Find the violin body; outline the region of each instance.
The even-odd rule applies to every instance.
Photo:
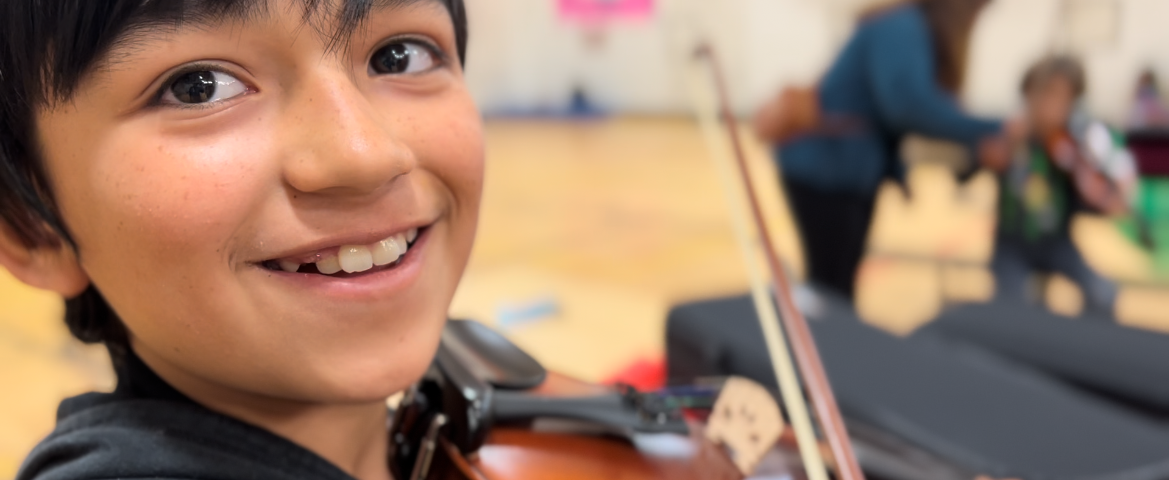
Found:
[[[454,464],[461,466],[459,474],[451,479],[484,480],[551,479],[574,480],[664,480],[668,479],[689,480],[739,480],[745,478],[734,466],[723,452],[700,436],[700,427],[688,440],[693,452],[683,457],[662,456],[642,451],[626,440],[612,437],[572,434],[542,433],[522,428],[499,428],[492,432],[486,445],[469,461]]]
[[[440,438],[430,469],[425,478],[433,480],[518,480],[541,479],[580,480],[738,480],[745,478],[722,447],[709,442],[704,435],[704,425],[697,421],[689,421],[690,433],[685,436],[668,434],[669,451],[655,452],[639,447],[625,437],[600,432],[545,431],[530,425],[494,425],[482,446],[470,454],[464,454],[448,439]],[[531,396],[572,397],[606,392],[608,388],[574,380],[551,372],[544,384],[530,391]],[[768,465],[768,473],[798,479],[804,478],[792,454],[783,455],[779,450],[790,450],[790,438],[786,442],[776,445],[778,461]]]
[[[1067,128],[1048,136],[1045,146],[1055,165],[1069,175],[1075,188],[1085,202],[1093,208],[1107,215],[1126,215],[1132,218],[1135,226],[1139,243],[1149,251],[1155,250],[1157,246],[1149,219],[1132,207],[1130,200],[1134,194],[1136,174],[1133,170],[1131,181],[1126,183],[1105,172],[1098,157],[1106,154],[1100,152],[1111,150],[1110,133],[1103,125],[1089,125],[1086,129],[1096,129],[1083,132],[1084,140],[1078,141]]]
[[[446,480],[510,480],[543,479],[578,480],[739,480],[744,478],[722,447],[705,439],[703,422],[690,421],[690,435],[671,438],[672,452],[657,452],[641,449],[627,439],[611,435],[580,433],[560,433],[540,431],[524,425],[496,426],[488,436],[486,443],[474,454],[464,458],[453,445],[447,444],[444,452],[452,468],[439,478]],[[551,372],[546,382],[530,393],[545,396],[572,396],[605,392],[608,388],[577,381]],[[795,480],[804,477],[791,449],[790,437],[786,442],[776,445],[778,462],[767,465],[767,474],[782,478],[786,475]],[[789,452],[785,456],[779,450]]]
[[[743,468],[731,459],[726,448],[709,440],[703,421],[684,416],[677,397],[587,383],[548,371],[494,331],[474,322],[450,321],[445,330],[436,358],[423,380],[408,392],[395,412],[391,434],[390,468],[395,478],[414,480],[517,480],[540,479],[594,480],[609,479],[644,480],[669,479],[738,480],[744,478]],[[800,470],[790,453],[793,439],[777,434],[766,438],[760,451],[775,452],[766,468],[767,473],[790,475]],[[770,404],[760,408],[746,403],[735,411],[762,419],[761,408],[770,409],[778,419],[778,406],[768,397]],[[703,403],[697,397],[687,397],[690,405]],[[722,388],[719,397],[734,398]]]
[[[1092,153],[1083,148],[1069,130],[1061,130],[1048,137],[1045,146],[1055,165],[1069,175],[1078,193],[1088,204],[1105,213],[1118,215],[1129,213],[1123,189],[1115,180],[1110,177],[1088,156]]]
[[[685,479],[738,480],[743,477],[725,454],[701,436],[701,424],[691,423],[690,436],[675,439],[685,441],[690,451],[686,456],[663,456],[641,451],[629,440],[613,436],[564,433],[538,432],[527,426],[497,427],[467,466],[482,476],[469,479],[496,480],[551,478],[570,480],[619,479],[638,480],[661,479]],[[529,393],[541,396],[576,396],[602,393],[607,388],[582,382],[551,373],[544,383]]]

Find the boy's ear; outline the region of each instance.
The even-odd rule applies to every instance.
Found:
[[[81,266],[73,249],[64,241],[55,246],[50,245],[30,247],[26,246],[22,240],[14,234],[8,225],[0,221],[0,265],[8,270],[11,274],[24,283],[34,287],[59,293],[66,298],[71,298],[81,294],[89,286],[89,278]]]

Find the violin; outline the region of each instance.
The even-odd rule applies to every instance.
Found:
[[[798,479],[827,480],[830,466],[837,480],[863,480],[806,321],[795,305],[754,191],[718,61],[713,49],[704,45],[694,51],[692,84],[699,113],[715,158],[732,152],[736,161],[718,163],[751,279],[753,296],[779,382],[784,408],[782,412],[769,391],[749,380],[734,377],[715,385],[701,385],[642,393],[632,388],[592,385],[544,370],[534,359],[489,328],[475,322],[449,321],[432,365],[422,380],[405,393],[393,416],[390,433],[390,469],[395,478],[413,480],[519,480],[551,478],[581,480],[614,479],[641,480],[672,479],[736,480],[757,474]],[[771,279],[770,289],[751,252],[754,245],[763,252]],[[812,411],[819,422],[824,441],[814,432]],[[733,148],[717,148],[724,133]],[[784,423],[784,412],[791,421],[791,429]]]
[[[1057,168],[1069,175],[1078,193],[1094,208],[1108,215],[1124,215],[1133,218],[1141,245],[1150,250],[1154,249],[1155,245],[1148,220],[1130,205],[1128,188],[1103,170],[1099,157],[1106,155],[1112,148],[1112,136],[1107,127],[1099,123],[1090,123],[1082,128],[1082,139],[1077,139],[1069,127],[1052,133],[1045,139],[1044,146]]]
[[[423,380],[407,393],[395,413],[391,444],[391,469],[396,479],[499,480],[539,478],[590,479],[691,479],[737,480],[744,477],[730,458],[703,437],[704,426],[694,419],[683,418],[679,401],[702,404],[703,394],[671,397],[662,394],[638,392],[630,387],[616,388],[590,384],[543,370],[536,361],[494,331],[475,322],[450,320],[435,360]],[[666,441],[667,447],[656,452],[635,446],[631,439],[639,436]],[[550,424],[538,425],[541,420],[554,420]]]

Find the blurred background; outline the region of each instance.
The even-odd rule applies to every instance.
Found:
[[[665,382],[665,321],[672,306],[747,292],[747,277],[731,229],[727,206],[697,122],[687,84],[688,52],[699,38],[709,40],[723,57],[734,111],[743,119],[747,152],[779,250],[797,280],[807,278],[808,269],[771,143],[751,134],[750,118],[784,89],[817,84],[856,29],[861,13],[881,2],[863,0],[610,0],[600,7],[573,0],[466,0],[472,25],[467,80],[487,119],[488,169],[480,233],[465,279],[451,308],[451,317],[476,319],[495,326],[552,369],[592,381],[625,381],[653,388]],[[989,265],[994,249],[1000,187],[997,176],[985,170],[962,182],[953,173],[972,156],[957,144],[912,134],[898,147],[907,165],[908,194],[888,180],[879,187],[852,298],[860,320],[899,337],[911,335],[953,305],[991,302],[996,286]],[[1072,53],[1082,60],[1089,81],[1083,107],[1121,132],[1132,129],[1138,81],[1147,70],[1169,77],[1169,0],[993,0],[980,15],[971,34],[967,73],[957,101],[971,114],[1004,120],[1023,108],[1018,86],[1028,66],[1052,52]],[[114,385],[103,351],[71,340],[61,321],[61,299],[22,286],[0,269],[0,478],[12,477],[27,451],[52,428],[56,404],[65,397]],[[1077,213],[1069,232],[1088,265],[1117,286],[1114,320],[1125,328],[1157,335],[1169,329],[1169,246],[1142,247],[1128,219]],[[1073,323],[1086,304],[1082,289],[1064,275],[1038,273],[1037,303]],[[1153,167],[1143,174],[1141,197],[1156,239],[1169,198],[1158,197],[1158,174]],[[1137,155],[1137,165],[1158,165],[1155,157]]]

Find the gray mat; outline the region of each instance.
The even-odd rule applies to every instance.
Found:
[[[1035,370],[1003,358],[980,347],[927,335],[901,339],[864,325],[846,308],[835,308],[822,320],[810,322],[842,410],[851,421],[874,426],[967,470],[1003,477],[1020,477],[1029,480],[1065,480],[1112,479],[1153,480],[1169,478],[1169,432],[1135,413],[1084,393]],[[742,375],[777,389],[751,303],[747,296],[682,305],[671,311],[667,329],[668,367],[671,381],[685,382],[701,376]]]
[[[1126,327],[1107,321],[1059,317],[1039,307],[996,304],[962,306],[948,310],[936,321],[922,329],[921,335],[937,335],[970,343],[1080,385],[1139,404],[1145,408],[1169,415],[1169,336]]]

